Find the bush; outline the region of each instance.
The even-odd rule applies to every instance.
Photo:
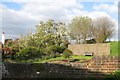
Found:
[[[57,52],[57,46],[53,45],[51,46],[46,47],[48,55],[49,54]]]
[[[115,77],[120,79],[120,70],[113,72],[113,74]]]
[[[65,46],[58,46],[57,49],[58,54],[59,53],[63,53],[66,48]]]
[[[65,58],[69,58],[72,54],[72,51],[68,49],[66,49],[63,53],[63,57]]]
[[[52,53],[63,53],[63,51],[67,48],[63,46],[59,46],[53,45],[51,46],[49,46],[45,49],[47,49],[47,53],[51,54]]]
[[[112,73],[113,74],[106,75],[104,80],[120,80],[120,70],[118,70]]]
[[[42,49],[37,49],[33,47],[31,47],[23,49],[18,52],[17,53],[16,57],[20,59],[25,60],[32,58],[38,57],[42,56],[44,52],[43,51]]]

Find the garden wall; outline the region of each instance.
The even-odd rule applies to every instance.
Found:
[[[66,62],[58,61],[47,63],[37,63],[39,64],[31,63],[11,63],[13,64],[9,63],[5,63],[6,69],[8,70],[8,74],[2,77],[5,78],[87,78],[91,77],[102,78],[107,74],[109,74],[117,70],[120,70],[119,66],[118,66],[120,63],[120,59],[119,61],[118,57],[102,56],[103,57],[99,56],[98,57],[94,57],[93,59],[81,62]],[[36,72],[39,72],[39,74],[36,74]]]
[[[69,49],[74,53],[72,54],[79,55],[84,55],[84,53],[89,52],[89,53],[93,53],[95,55],[109,55],[110,53],[110,44],[108,43],[101,43],[97,44],[76,44],[68,45],[68,49]]]

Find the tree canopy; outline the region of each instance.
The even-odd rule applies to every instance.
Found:
[[[101,43],[105,42],[108,38],[110,38],[113,32],[115,27],[115,24],[110,18],[106,17],[101,17],[97,18],[94,20],[88,17],[81,17],[81,16],[73,18],[71,22],[69,28],[70,26],[70,36],[76,40],[79,45],[80,41],[84,41],[82,42],[86,44],[88,42],[85,40],[90,39],[94,39],[96,43]]]

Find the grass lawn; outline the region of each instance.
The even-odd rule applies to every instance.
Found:
[[[68,59],[61,56],[59,57],[53,58],[46,60],[39,59],[39,58],[35,60],[28,60],[28,62],[32,61],[34,63],[41,63],[53,61],[59,61],[66,60]],[[85,60],[92,59],[92,56],[80,56],[75,55],[71,56],[68,60],[75,59],[81,60]]]
[[[94,57],[92,56],[80,56],[75,55],[71,56],[72,58],[73,59],[77,59],[81,60],[86,59],[84,60],[92,59]]]
[[[120,51],[119,53],[120,47],[120,40],[119,42],[115,41],[111,42],[110,43],[110,52],[112,56],[116,56],[120,55]]]

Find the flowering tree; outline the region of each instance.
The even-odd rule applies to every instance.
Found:
[[[21,36],[20,41],[19,39],[20,49],[21,49],[29,47],[34,47],[38,49],[42,48],[46,48],[48,46],[52,45],[56,45],[60,46],[62,42],[63,44],[65,38],[66,39],[65,37],[67,36],[67,30],[65,24],[61,22],[53,22],[53,20],[49,20],[46,22],[41,21],[40,23],[36,25],[36,31],[33,35],[33,33],[30,33],[26,36]]]

